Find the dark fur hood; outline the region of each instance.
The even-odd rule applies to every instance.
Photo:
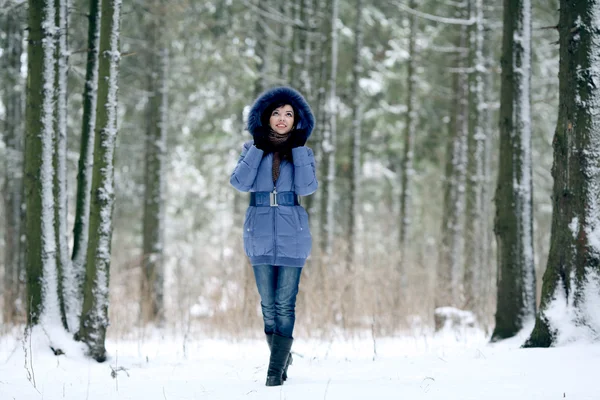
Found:
[[[314,129],[315,121],[314,117],[309,105],[301,94],[297,91],[289,87],[283,86],[270,89],[262,93],[255,101],[248,115],[248,130],[253,137],[262,131],[260,128],[262,126],[261,119],[262,114],[269,105],[275,102],[280,103],[287,103],[293,106],[297,112],[296,127],[296,132],[303,134],[308,139]]]

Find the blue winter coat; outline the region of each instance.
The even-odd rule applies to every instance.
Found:
[[[247,210],[243,229],[244,249],[253,265],[269,265],[302,267],[311,251],[312,242],[307,213],[302,206],[255,207],[250,205]],[[231,175],[230,183],[241,192],[271,192],[274,188],[272,173],[273,153],[266,154],[253,145],[254,141],[248,141],[243,146],[242,153],[234,170]],[[254,136],[261,133],[261,115],[268,106],[274,102],[291,104],[297,112],[296,129],[292,134],[304,134],[308,139],[314,127],[314,118],[309,106],[299,93],[288,87],[278,87],[265,92],[256,100],[250,111],[248,119],[248,130]],[[276,182],[276,192],[293,191],[300,196],[310,195],[316,191],[318,185],[313,151],[305,146],[292,149],[293,163],[286,159],[281,160],[279,177]]]

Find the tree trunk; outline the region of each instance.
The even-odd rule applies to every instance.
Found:
[[[94,135],[96,123],[96,117],[98,81],[99,45],[100,36],[101,0],[91,0],[89,13],[87,58],[85,83],[83,97],[83,110],[82,131],[80,143],[80,154],[78,166],[76,204],[72,265],[72,282],[64,285],[69,291],[75,308],[67,310],[67,318],[70,329],[77,329],[83,298],[83,289],[89,232],[89,216],[91,197],[92,171],[94,159]]]
[[[313,53],[315,56],[312,63],[308,64],[309,72],[313,78],[314,91],[307,93],[315,118],[316,124],[314,132],[311,136],[311,140],[316,164],[323,170],[323,162],[322,139],[327,125],[324,112],[326,95],[327,75],[331,52],[329,51],[331,35],[331,18],[329,18],[329,3],[324,0],[317,0],[313,27],[315,36]],[[319,190],[313,195],[306,198],[305,208],[309,214],[315,217],[311,219],[317,241],[320,245],[322,242],[321,237],[324,231],[324,216],[321,210],[321,205],[323,194],[323,190]]]
[[[399,171],[400,177],[400,189],[401,187],[399,222],[399,236],[400,258],[398,262],[398,276],[400,280],[397,294],[404,291],[407,285],[406,278],[406,265],[409,240],[410,234],[412,190],[412,177],[414,173],[413,165],[414,149],[414,140],[416,133],[417,116],[416,93],[416,50],[417,18],[414,13],[409,15],[409,41],[408,45],[409,57],[407,62],[406,123],[404,139],[404,151],[402,159],[402,165]],[[412,9],[416,9],[417,5],[416,0],[411,0],[408,6]]]
[[[477,316],[483,316],[481,293],[480,288],[482,284],[482,270],[486,267],[487,253],[487,247],[485,242],[487,225],[485,222],[488,216],[484,213],[485,193],[485,167],[486,133],[484,129],[484,117],[483,110],[485,103],[484,93],[485,93],[483,72],[485,68],[485,60],[483,54],[483,7],[482,0],[470,0],[470,19],[475,22],[470,28],[470,67],[471,65],[469,100],[470,109],[468,177],[467,186],[467,204],[464,288],[465,301],[463,308],[474,311]]]
[[[54,105],[55,63],[54,53],[55,49],[55,9],[53,0],[29,0],[29,26],[28,73],[24,173],[24,195],[26,202],[25,230],[26,242],[25,263],[27,275],[27,321],[29,326],[39,324],[50,325],[60,324],[56,269],[56,241],[54,229],[53,165],[53,148],[54,130],[53,121]]]
[[[454,93],[455,91],[453,120],[450,125],[451,133],[451,139],[448,143],[446,166],[446,176],[444,194],[444,209],[442,225],[442,243],[437,272],[437,287],[435,297],[435,308],[446,306],[459,307],[462,302],[462,276],[464,253],[464,234],[465,192],[467,160],[468,118],[468,81],[465,70],[467,63],[465,54],[459,53],[456,64],[458,72],[454,73]],[[461,25],[456,47],[463,49],[467,46],[467,28]]]
[[[68,246],[67,219],[67,168],[66,164],[67,142],[67,89],[68,55],[67,43],[68,35],[68,15],[67,0],[55,0],[57,33],[56,42],[56,76],[55,109],[54,178],[55,215],[55,233],[57,240],[57,255],[56,259],[57,265],[58,291],[61,319],[65,329],[74,328],[67,325],[67,310],[73,312],[75,304],[67,287],[72,281],[72,277]]]
[[[359,81],[362,76],[362,69],[360,53],[361,51],[363,38],[362,25],[362,16],[363,0],[356,0],[355,6],[356,6],[355,41],[353,74],[351,91],[353,100],[352,107],[352,152],[350,161],[349,176],[350,187],[349,194],[348,221],[348,228],[346,238],[347,245],[346,258],[347,267],[348,271],[352,271],[355,259],[357,242],[356,237],[358,229],[358,221],[360,213],[359,199],[361,156],[361,133],[362,113]]]
[[[102,11],[100,41],[99,82],[96,114],[97,116],[94,149],[94,162],[92,178],[89,236],[81,322],[78,337],[87,344],[90,356],[101,363],[106,359],[105,339],[108,322],[109,281],[112,229],[112,218],[114,199],[114,149],[117,132],[117,96],[118,66],[120,58],[119,44],[120,0],[102,0]]]
[[[524,347],[545,347],[583,338],[598,340],[600,323],[595,315],[600,299],[600,246],[598,239],[600,224],[600,189],[598,185],[600,165],[600,98],[598,65],[600,61],[600,35],[597,24],[600,19],[600,2],[596,0],[583,0],[576,2],[561,0],[559,26],[560,59],[559,68],[559,115],[553,143],[554,155],[552,174],[554,180],[551,243],[547,267],[543,279],[541,307],[533,331]]]
[[[166,137],[168,125],[167,81],[168,49],[164,36],[165,28],[165,15],[167,11],[164,3],[158,2],[154,19],[159,18],[158,24],[154,21],[149,24],[148,36],[151,42],[149,46],[151,69],[149,79],[148,125],[147,129],[146,150],[145,185],[143,227],[143,254],[142,258],[143,268],[141,306],[143,322],[155,322],[162,326],[164,319],[164,223],[165,187],[164,180],[166,156]]]
[[[256,40],[255,49],[255,53],[258,59],[259,59],[257,68],[259,77],[256,82],[254,90],[255,98],[259,96],[267,88],[268,60],[269,51],[268,40],[265,25],[266,23],[263,16],[256,12],[254,16],[256,23],[255,42]],[[261,0],[255,0],[255,7],[261,10]]]
[[[321,147],[323,154],[323,176],[325,177],[322,191],[323,195],[321,199],[321,212],[324,216],[323,221],[324,222],[321,237],[321,247],[322,253],[329,257],[331,256],[333,251],[334,229],[335,178],[336,171],[335,158],[337,115],[337,92],[336,87],[338,52],[338,44],[337,21],[339,9],[339,0],[332,0],[331,29],[331,68],[329,78],[329,84],[328,105],[326,110],[329,121],[329,126],[324,131],[323,139]]]
[[[498,250],[497,307],[494,330],[491,340],[498,340],[514,336],[531,320],[535,317],[535,271],[533,249],[531,141],[530,113],[531,29],[531,0],[504,0],[504,25],[500,117],[500,162],[496,198],[496,208],[495,231]]]
[[[23,31],[24,27],[21,23],[21,18],[24,14],[25,7],[21,5],[14,5],[3,17],[6,34],[6,39],[3,45],[3,70],[4,94],[3,101],[5,108],[4,135],[4,142],[6,146],[5,175],[3,192],[5,220],[4,247],[4,252],[3,323],[8,324],[16,323],[20,315],[24,315],[21,283],[20,278],[23,267],[21,238],[22,226],[22,213],[21,209],[23,185],[23,133],[24,80],[20,77],[21,65],[21,58],[23,51]]]

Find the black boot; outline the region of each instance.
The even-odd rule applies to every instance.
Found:
[[[278,386],[283,384],[283,373],[288,361],[290,350],[293,342],[292,338],[285,337],[273,334],[271,342],[271,354],[266,382],[266,386]]]
[[[286,381],[288,376],[287,375],[288,368],[293,362],[293,358],[291,353],[289,353],[288,358],[287,360],[284,368],[282,377],[283,381]],[[266,340],[268,344],[270,351],[271,351],[272,342],[273,336],[273,334],[266,334]]]

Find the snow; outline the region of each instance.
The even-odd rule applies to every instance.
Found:
[[[267,345],[263,340],[230,341],[211,339],[186,340],[180,337],[166,337],[155,334],[152,338],[133,340],[110,340],[107,345],[110,355],[109,361],[101,364],[84,357],[80,345],[63,337],[62,346],[66,355],[54,356],[42,331],[38,329],[24,343],[16,335],[0,337],[0,397],[4,399],[32,400],[37,399],[213,399],[229,400],[236,399],[315,399],[338,400],[367,399],[396,400],[443,399],[530,400],[565,399],[590,400],[598,398],[596,367],[600,361],[600,346],[580,343],[549,349],[519,349],[525,335],[493,345],[489,345],[482,334],[472,331],[458,337],[447,332],[436,335],[412,335],[394,338],[318,341],[296,338],[293,349],[295,353],[288,380],[283,386],[269,388],[264,385],[268,360]]]
[[[596,343],[600,342],[600,278],[598,274],[590,269],[587,272],[587,279],[583,284],[582,297],[578,299],[580,306],[575,305],[575,297],[573,291],[569,293],[569,298],[565,299],[564,283],[559,280],[553,299],[544,313],[549,322],[549,327],[557,333],[556,344],[560,346],[571,343]],[[574,271],[570,278],[572,283],[576,279]],[[584,321],[583,325],[580,321]]]

